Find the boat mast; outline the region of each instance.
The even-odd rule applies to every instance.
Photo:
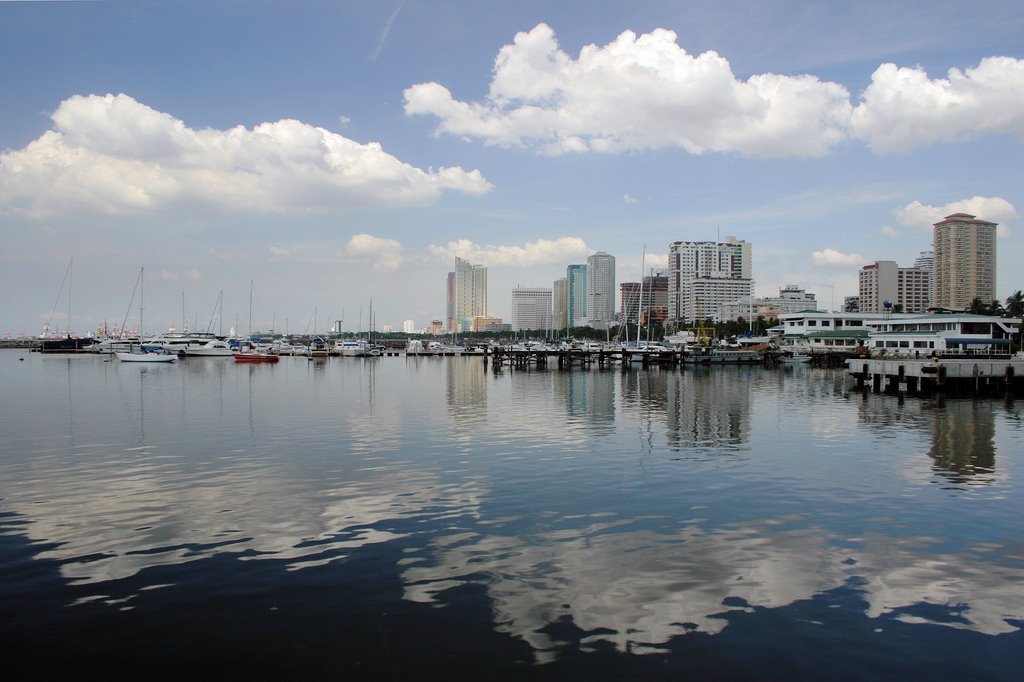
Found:
[[[643,291],[646,250],[646,245],[644,245],[642,251],[641,276],[637,309],[637,323],[638,327],[636,341],[637,346],[639,349],[642,332],[641,327],[641,314],[643,298]]]

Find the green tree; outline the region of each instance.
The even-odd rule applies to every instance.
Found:
[[[984,315],[987,314],[987,306],[979,297],[975,297],[971,302],[968,311],[972,314]]]
[[[1018,290],[1006,298],[1004,311],[1007,316],[1018,318],[1024,317],[1024,292]]]

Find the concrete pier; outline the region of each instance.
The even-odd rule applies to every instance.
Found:
[[[995,396],[1018,397],[1024,394],[1024,354],[1011,355],[946,356],[927,358],[874,358],[852,359],[847,362],[849,374],[856,379],[857,388],[863,390],[869,385],[874,392],[917,395],[929,395],[937,393],[960,396]]]

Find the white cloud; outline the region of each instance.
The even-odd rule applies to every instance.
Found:
[[[627,30],[606,46],[586,45],[575,58],[560,49],[554,31],[544,23],[518,35],[497,54],[489,91],[481,101],[457,101],[446,87],[436,82],[420,83],[405,89],[405,113],[435,116],[439,121],[435,132],[482,140],[488,144],[533,148],[547,154],[594,151],[617,152],[675,147],[696,155],[706,152],[736,152],[759,157],[822,156],[849,138],[864,140],[876,154],[895,153],[938,142],[968,139],[983,134],[1024,134],[1024,60],[1007,57],[986,57],[974,68],[950,70],[946,79],[930,79],[922,68],[880,64],[855,107],[845,86],[809,75],[756,74],[743,81],[735,76],[727,59],[714,52],[691,55],[677,43],[676,33],[659,28],[641,36]]]
[[[197,270],[193,269],[194,270],[189,270],[184,273],[185,279],[191,281],[198,281],[202,279],[201,273]]]
[[[899,236],[900,233],[894,228],[890,226],[885,226],[880,229],[881,233],[891,238],[895,238]]]
[[[177,281],[178,277],[177,273],[167,270],[162,270],[159,275],[160,279],[167,281]]]
[[[963,71],[951,68],[946,79],[930,79],[921,67],[902,68],[890,63],[879,66],[851,117],[852,135],[866,141],[875,153],[906,152],[916,147],[937,142],[969,139],[980,134],[1003,133],[1024,136],[1024,61],[1008,57],[991,57],[982,60],[977,67]]]
[[[629,204],[635,204],[639,203],[639,199],[634,197],[629,194],[624,194],[623,199],[624,203]]]
[[[270,246],[268,249],[272,256],[279,257],[284,257],[290,255],[290,250],[280,247],[274,246]]]
[[[458,257],[488,266],[498,266],[527,267],[537,265],[567,262],[572,259],[589,255],[594,252],[581,237],[564,237],[553,240],[542,239],[522,245],[480,245],[466,239],[450,242],[444,246],[431,245],[427,248],[431,254],[440,260],[451,260]]]
[[[0,153],[0,210],[38,217],[77,212],[117,213],[167,210],[183,205],[204,205],[225,210],[296,211],[335,210],[366,206],[411,206],[433,203],[445,189],[479,196],[492,188],[479,171],[448,168],[421,170],[385,153],[378,143],[358,143],[335,133],[294,120],[263,123],[249,129],[240,126],[227,130],[191,129],[181,121],[121,94],[100,96],[75,96],[63,101],[51,117],[55,127],[22,149]]]
[[[1019,217],[1017,210],[1009,201],[999,197],[987,197],[975,196],[970,198],[948,203],[942,206],[933,206],[924,204],[916,200],[896,210],[897,221],[901,224],[922,229],[932,230],[933,225],[949,215],[956,213],[964,213],[975,216],[980,219],[998,223],[997,233],[999,237],[1008,237],[1011,231],[1005,222]]]
[[[389,272],[396,270],[404,261],[401,243],[395,240],[380,238],[367,234],[357,234],[350,239],[346,247],[346,255],[370,258],[373,262],[373,268],[378,271]]]
[[[854,253],[850,254],[846,254],[830,248],[819,251],[812,252],[812,261],[815,265],[822,266],[858,266],[865,262],[864,258],[859,254]]]
[[[482,139],[489,144],[533,147],[550,154],[586,151],[614,152],[678,146],[694,155],[709,151],[735,151],[763,157],[822,155],[844,139],[852,107],[845,87],[809,76],[755,75],[745,81],[736,79],[727,60],[711,51],[693,57],[677,44],[675,32],[659,29],[639,36],[628,30],[606,46],[586,45],[575,60],[559,48],[552,28],[541,23],[529,32],[516,34],[513,44],[502,48],[497,57],[489,93],[484,102],[460,102],[439,83],[420,83],[405,90],[405,112],[439,117],[437,132]]]

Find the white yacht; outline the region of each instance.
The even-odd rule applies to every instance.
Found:
[[[186,356],[215,357],[232,357],[235,352],[227,343],[221,340],[211,340],[201,346],[195,347],[190,346],[181,349],[181,354]]]

